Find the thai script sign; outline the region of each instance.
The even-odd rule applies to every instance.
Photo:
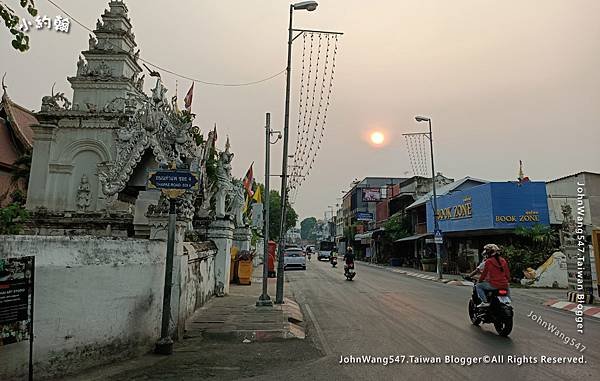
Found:
[[[0,259],[0,346],[11,344],[27,340],[30,338],[32,320],[33,286],[34,256],[29,257],[11,258]]]

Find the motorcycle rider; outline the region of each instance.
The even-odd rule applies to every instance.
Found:
[[[346,273],[347,270],[349,265],[354,263],[355,256],[354,255],[352,247],[348,247],[344,256],[344,260],[345,264],[344,269]]]
[[[502,257],[499,249],[497,245],[490,246],[491,252],[489,258],[485,260],[484,267],[479,280],[476,286],[476,290],[481,303],[476,307],[480,308],[489,306],[485,291],[493,291],[499,289],[509,289],[510,276],[510,272],[507,261]]]
[[[334,247],[330,253],[330,257],[329,258],[330,263],[332,263],[334,261],[334,257],[337,262],[337,257],[338,251],[337,247]]]
[[[499,247],[497,245],[493,244],[486,244],[482,253],[483,258],[480,264],[470,273],[468,275],[470,278],[482,272],[484,268],[485,262],[494,250],[499,251]]]

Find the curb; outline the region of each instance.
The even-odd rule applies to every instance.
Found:
[[[567,301],[562,301],[554,299],[550,299],[544,303],[544,305],[550,307],[570,312],[575,312],[578,308],[578,304]],[[583,314],[586,316],[598,319],[600,319],[600,307],[589,306],[583,305]]]
[[[399,269],[391,268],[366,262],[360,262],[366,265],[388,271],[421,279],[435,282],[442,283],[449,285],[462,286],[468,286],[472,287],[473,283],[469,281],[460,280],[444,279],[438,279],[437,276],[422,274]]]

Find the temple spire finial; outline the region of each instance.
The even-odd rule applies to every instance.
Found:
[[[5,84],[5,78],[7,74],[7,72],[5,72],[2,77],[2,82],[3,98],[5,97],[3,96],[7,96],[7,91],[6,93],[7,86]]]

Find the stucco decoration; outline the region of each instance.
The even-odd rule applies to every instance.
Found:
[[[42,97],[42,101],[41,110],[43,112],[54,111],[58,111],[69,110],[71,107],[71,102],[65,97],[64,93],[61,92],[54,94],[54,85],[52,88],[52,96],[46,96]]]
[[[231,201],[228,212],[234,217],[235,227],[242,227],[246,225],[244,218],[244,212],[245,196],[244,198],[245,190],[241,181],[236,179],[232,181],[232,190]]]
[[[79,58],[77,64],[77,76],[84,76],[88,74],[89,68],[87,63],[82,56],[79,56]]]
[[[230,148],[229,139],[227,139],[225,150],[219,154],[219,159],[217,163],[217,178],[216,191],[214,195],[215,203],[215,213],[216,217],[221,218],[225,217],[226,213],[226,205],[227,195],[233,188],[231,171],[232,167],[231,164],[234,154],[229,151]]]
[[[197,145],[191,135],[196,131],[189,119],[183,117],[173,109],[165,97],[166,90],[159,77],[151,98],[136,96],[131,96],[127,99],[121,98],[115,98],[104,107],[106,111],[124,112],[125,116],[122,120],[122,125],[116,132],[116,156],[115,160],[99,164],[99,175],[103,193],[110,201],[123,189],[146,150],[150,149],[158,163],[163,166],[167,166],[174,162],[178,164],[200,161],[203,153],[202,147]]]
[[[89,208],[90,204],[90,192],[91,194],[90,185],[87,177],[84,173],[81,178],[80,183],[77,190],[77,210],[81,212],[85,211]]]

